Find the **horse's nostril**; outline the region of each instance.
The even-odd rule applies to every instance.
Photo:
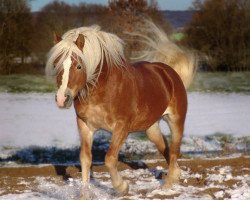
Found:
[[[70,99],[70,95],[68,94],[64,96],[66,97],[65,102],[68,102]]]
[[[55,100],[57,103],[57,95],[55,95]]]

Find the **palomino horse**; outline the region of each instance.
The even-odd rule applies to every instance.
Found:
[[[141,41],[149,45],[150,51],[142,55],[143,59],[154,62],[147,62],[145,61],[129,64],[126,60],[123,53],[123,41],[115,35],[100,30],[100,26],[83,27],[74,29],[67,32],[61,37],[55,36],[55,45],[50,51],[46,68],[47,75],[53,73],[56,77],[58,89],[56,96],[56,102],[59,108],[69,108],[73,103],[75,108],[81,141],[80,159],[82,170],[82,180],[84,184],[88,184],[92,157],[91,151],[94,132],[99,129],[104,129],[112,133],[111,143],[105,158],[105,164],[109,170],[113,186],[121,195],[125,195],[128,191],[128,183],[123,180],[117,169],[119,150],[130,132],[140,131],[144,131],[148,137],[156,146],[168,163],[169,169],[165,182],[164,187],[169,188],[180,179],[180,169],[177,163],[177,158],[179,154],[187,108],[187,96],[185,87],[189,85],[192,79],[194,72],[194,58],[168,40],[166,34],[158,29],[152,22],[148,23],[151,35],[154,34],[154,41],[147,36],[141,36]],[[160,131],[158,122],[161,118],[168,122],[172,135],[170,149],[168,143]],[[163,63],[168,63],[171,67]]]

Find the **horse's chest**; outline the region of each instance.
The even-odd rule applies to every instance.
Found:
[[[79,112],[80,117],[82,118],[90,129],[94,131],[101,128],[106,129],[111,127],[113,125],[110,125],[108,118],[108,114],[106,110],[99,106],[89,106],[83,110]]]

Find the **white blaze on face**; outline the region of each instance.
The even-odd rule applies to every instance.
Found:
[[[63,62],[63,67],[64,71],[62,77],[62,83],[57,93],[57,104],[59,107],[63,107],[64,105],[65,99],[66,99],[65,95],[65,91],[66,89],[68,84],[69,74],[70,69],[72,61],[71,62],[71,58],[69,55]]]

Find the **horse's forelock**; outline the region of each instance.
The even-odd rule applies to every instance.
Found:
[[[55,75],[62,70],[62,64],[65,59],[69,56],[72,56],[73,53],[77,56],[83,59],[83,55],[79,48],[75,45],[77,44],[71,42],[67,40],[62,40],[53,47],[50,51],[48,55],[48,60],[46,66],[46,74],[49,75]],[[56,66],[55,64],[56,61]]]

